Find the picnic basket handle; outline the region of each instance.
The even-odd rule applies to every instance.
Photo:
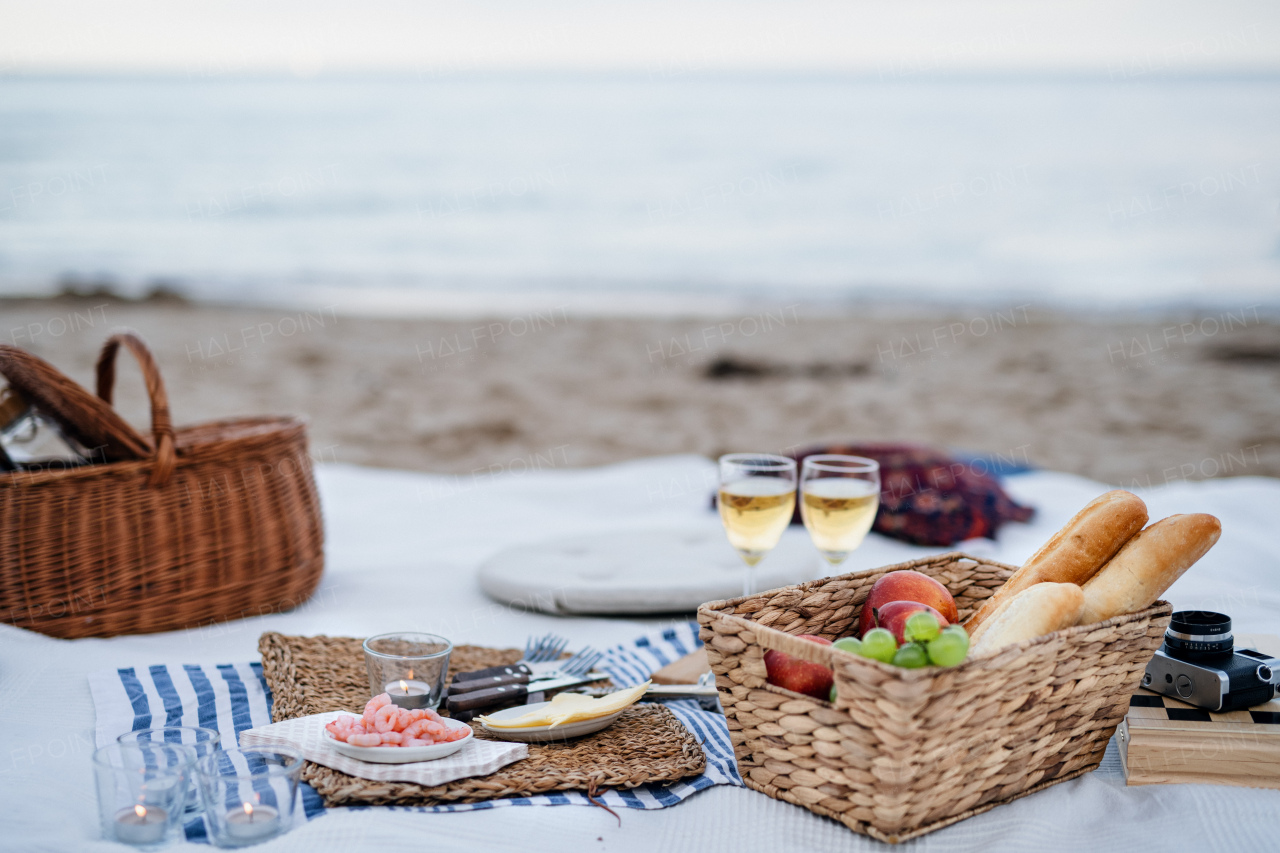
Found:
[[[176,463],[175,439],[167,395],[159,369],[151,352],[141,338],[135,333],[126,331],[112,335],[104,344],[96,366],[98,397],[108,404],[112,403],[115,375],[115,358],[121,344],[127,347],[139,363],[150,401],[152,434],[154,439],[153,466],[148,483],[149,487],[161,487],[169,480]]]

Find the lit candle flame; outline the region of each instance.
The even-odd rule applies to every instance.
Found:
[[[139,804],[134,806],[134,810],[136,815],[140,818],[145,818],[147,813],[147,809],[143,806]]]
[[[244,811],[249,817],[251,821],[254,810],[252,804],[245,802],[243,806]]]
[[[405,680],[401,680],[399,683],[401,690],[407,694],[408,692],[408,686]]]

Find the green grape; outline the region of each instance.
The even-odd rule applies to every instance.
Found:
[[[928,656],[934,665],[941,666],[954,666],[964,661],[967,655],[969,644],[969,638],[967,633],[961,626],[947,626],[938,637],[930,641],[927,645]]]
[[[862,639],[859,653],[863,656],[886,663],[891,661],[897,648],[896,640],[889,630],[882,628],[874,628],[865,633]]]
[[[829,700],[832,704],[836,701],[837,695],[836,687],[833,685],[830,691]]]
[[[939,636],[940,626],[937,618],[927,611],[920,611],[908,616],[903,631],[904,639],[908,642],[927,642]]]
[[[861,641],[854,637],[845,637],[836,640],[832,645],[835,648],[854,654],[860,654],[862,644]]]
[[[928,665],[929,661],[928,656],[923,646],[917,643],[908,643],[897,650],[891,661],[894,665],[905,668],[920,668]]]

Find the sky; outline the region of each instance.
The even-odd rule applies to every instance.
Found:
[[[1023,71],[1113,73],[1120,69],[1186,74],[1280,72],[1280,4],[1273,0],[1157,1],[1083,0],[890,0],[870,2],[719,0],[456,0],[447,3],[430,0],[110,0],[0,0],[0,76],[57,73],[280,73],[303,77],[334,73],[525,69],[658,72],[737,70],[851,71],[861,73]]]

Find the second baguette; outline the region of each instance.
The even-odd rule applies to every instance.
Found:
[[[1011,596],[1042,582],[1069,583],[1082,586],[1111,559],[1129,539],[1139,532],[1149,518],[1144,502],[1134,494],[1123,490],[1114,490],[1097,497],[1082,509],[999,588],[963,625],[971,635]]]
[[[1076,625],[1084,606],[1084,597],[1080,587],[1075,584],[1044,582],[1033,585],[1017,594],[985,628],[971,648],[971,655],[976,656],[992,653],[1006,646]]]
[[[1144,609],[1152,604],[1189,568],[1215,544],[1221,534],[1221,524],[1216,517],[1206,514],[1182,514],[1171,516],[1149,526],[1127,543],[1114,558],[1084,586],[1085,605],[1080,624],[1088,624]]]

